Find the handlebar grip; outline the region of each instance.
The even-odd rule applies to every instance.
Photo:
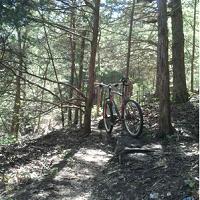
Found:
[[[117,82],[114,86],[114,87],[118,87],[119,84]]]
[[[124,82],[124,85],[126,86],[130,85],[126,82]]]
[[[126,82],[130,79],[128,78],[123,78],[119,81],[124,82]]]

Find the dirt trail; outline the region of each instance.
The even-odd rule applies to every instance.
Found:
[[[8,147],[1,147],[2,154],[6,155],[4,162],[0,162],[1,171],[2,177],[0,181],[0,200],[30,200],[43,199],[52,200],[56,199],[65,200],[148,200],[153,198],[167,200],[182,200],[188,197],[198,200],[198,178],[199,160],[198,153],[199,145],[195,138],[188,136],[189,132],[192,133],[193,129],[189,129],[185,121],[183,123],[186,131],[182,133],[177,131],[176,135],[170,138],[163,140],[155,138],[155,133],[153,129],[156,125],[156,114],[154,110],[154,117],[149,114],[145,116],[145,129],[142,137],[137,140],[131,140],[127,135],[120,137],[121,133],[120,129],[115,130],[115,138],[111,138],[107,136],[104,130],[97,130],[97,122],[93,122],[93,133],[88,137],[83,139],[81,130],[60,130],[49,133],[42,138],[33,136],[31,140],[26,138],[22,145],[15,144]],[[144,148],[155,149],[157,152],[149,153],[140,153],[125,155],[120,164],[118,157],[109,162],[113,155],[116,147],[117,139],[125,140],[129,141],[129,144],[140,145]],[[148,113],[150,108],[144,107],[143,112]]]

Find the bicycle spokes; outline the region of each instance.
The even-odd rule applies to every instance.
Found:
[[[103,115],[104,121],[104,125],[107,133],[111,133],[112,132],[113,124],[113,118],[112,107],[110,102],[105,102],[104,106],[104,110],[102,111],[104,111]]]
[[[131,100],[130,100],[125,104],[124,111],[124,124],[127,131],[130,135],[134,137],[138,137],[138,136],[141,132],[143,122],[141,110],[139,106],[135,101]]]

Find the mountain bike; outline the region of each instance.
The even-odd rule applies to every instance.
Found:
[[[120,121],[122,122],[124,127],[126,131],[131,137],[136,138],[140,136],[142,132],[143,126],[143,116],[142,111],[139,105],[135,100],[131,99],[126,99],[125,96],[125,87],[128,86],[128,78],[123,78],[122,80],[121,78],[121,83],[110,84],[107,85],[102,83],[99,84],[99,87],[107,87],[109,92],[108,96],[105,100],[103,107],[103,120],[105,129],[108,134],[111,134],[113,129],[114,124]],[[113,94],[119,95],[122,100],[121,105],[120,112],[119,110],[114,99]],[[112,90],[112,87],[117,87],[121,84],[122,84],[122,93],[115,91]],[[117,114],[115,115],[113,114],[113,110]]]

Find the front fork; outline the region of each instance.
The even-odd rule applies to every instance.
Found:
[[[124,109],[127,102],[127,101],[128,100],[124,99],[121,104],[121,119],[124,120],[124,114],[125,110]]]
[[[121,105],[121,119],[125,118],[124,117],[124,104],[122,100]]]

